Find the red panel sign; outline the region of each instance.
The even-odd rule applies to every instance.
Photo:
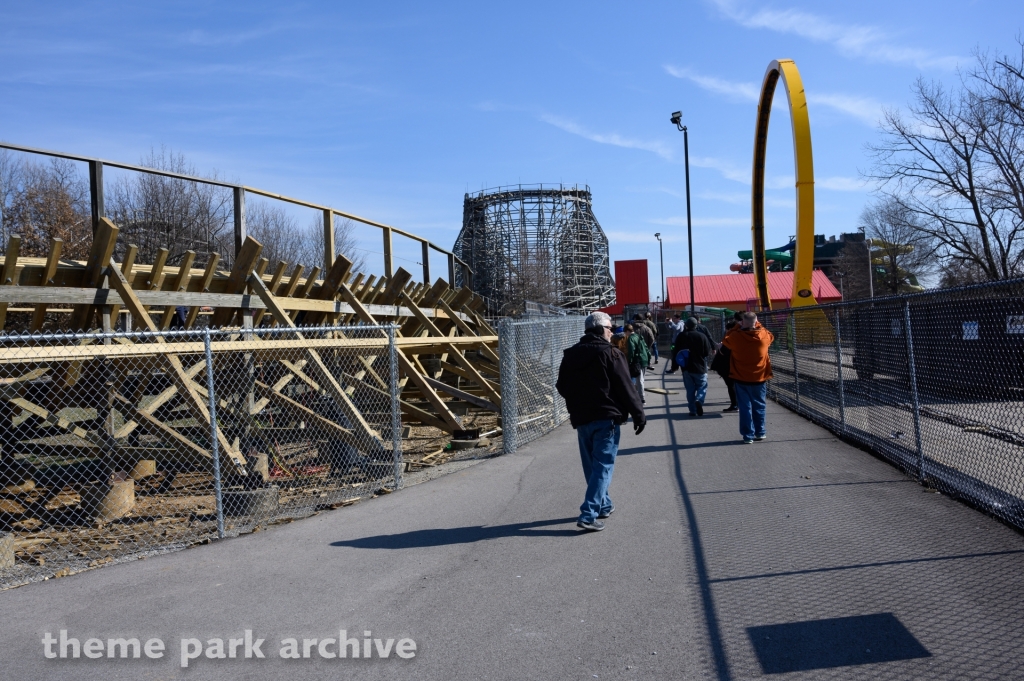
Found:
[[[646,304],[650,302],[648,271],[648,260],[640,260],[614,261],[616,292],[616,306],[634,304]]]

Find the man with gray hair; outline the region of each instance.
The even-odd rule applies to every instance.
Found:
[[[640,435],[646,424],[643,406],[630,378],[625,356],[610,343],[612,328],[610,315],[596,311],[585,319],[585,333],[578,343],[564,351],[556,388],[565,400],[572,427],[576,430],[584,475],[587,481],[585,500],[581,506],[577,526],[588,531],[601,531],[605,526],[601,520],[610,516],[615,509],[608,494],[620,437],[620,425],[632,416],[635,434]]]

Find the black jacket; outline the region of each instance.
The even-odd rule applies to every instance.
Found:
[[[683,369],[690,373],[700,374],[707,373],[709,356],[713,353],[713,346],[705,334],[701,333],[699,329],[681,332],[676,340],[675,347],[676,352],[685,349],[689,350],[689,356],[687,364]]]
[[[565,399],[571,422],[574,429],[593,421],[611,419],[618,424],[624,423],[632,415],[635,424],[645,421],[643,407],[630,378],[624,354],[601,337],[587,333],[578,343],[564,351],[556,387],[560,395]]]

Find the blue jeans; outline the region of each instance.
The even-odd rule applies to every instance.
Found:
[[[587,483],[585,502],[581,505],[579,520],[583,522],[592,522],[599,514],[609,511],[613,505],[607,493],[611,481],[620,438],[620,427],[609,418],[584,424],[577,429],[578,440],[583,470]]]
[[[707,375],[692,373],[684,371],[682,375],[686,391],[689,413],[693,416],[696,412],[696,403],[703,404],[705,399],[707,387]]]
[[[766,383],[753,384],[737,382],[734,383],[739,410],[739,426],[742,437],[748,440],[766,435]]]
[[[657,361],[659,360],[659,354],[657,340],[651,347],[651,348],[653,355],[654,360]]]

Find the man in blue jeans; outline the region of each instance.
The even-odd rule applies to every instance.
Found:
[[[703,417],[703,404],[705,399],[707,386],[707,371],[714,352],[714,347],[706,335],[699,330],[697,318],[691,317],[684,322],[684,330],[676,339],[675,347],[677,351],[686,350],[687,354],[686,364],[682,368],[689,412],[690,416]]]
[[[730,351],[730,376],[734,381],[740,417],[739,429],[745,445],[766,439],[766,382],[773,377],[772,367],[769,355],[769,348],[774,339],[773,334],[761,325],[754,312],[745,312],[742,316],[740,328],[727,334],[721,344]]]
[[[587,481],[585,500],[581,506],[577,526],[588,531],[604,530],[603,519],[611,515],[615,508],[608,494],[620,437],[620,425],[632,416],[635,434],[639,435],[644,429],[646,421],[640,398],[633,386],[624,354],[611,344],[612,329],[611,318],[606,313],[594,312],[585,319],[585,334],[578,343],[564,351],[556,387],[565,400],[572,427],[576,430],[584,475]]]

